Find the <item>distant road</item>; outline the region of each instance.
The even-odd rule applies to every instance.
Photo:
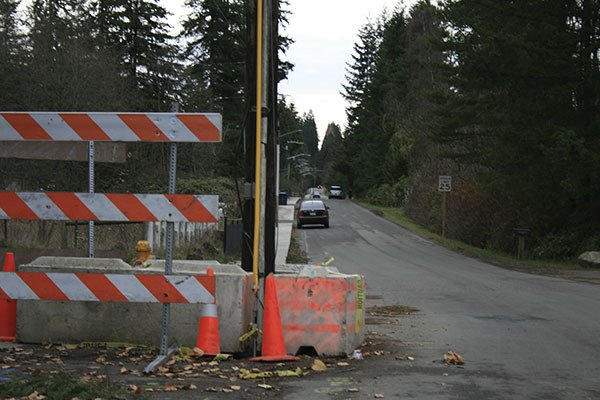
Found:
[[[385,398],[436,399],[600,399],[600,286],[517,272],[501,268],[460,255],[418,237],[347,200],[329,200],[331,217],[329,229],[300,229],[298,237],[313,262],[322,262],[334,256],[334,264],[343,272],[365,274],[367,284],[367,300],[369,340],[389,350],[391,354],[379,357],[371,357],[337,380],[311,375],[302,381],[285,381],[287,399],[372,398],[375,393],[385,394]],[[413,314],[388,317],[376,313],[378,306],[409,306],[420,310]],[[449,348],[464,356],[466,363],[463,368],[443,365],[439,361]],[[348,392],[350,387],[360,387],[360,393]],[[414,356],[414,361],[406,360],[406,355]]]

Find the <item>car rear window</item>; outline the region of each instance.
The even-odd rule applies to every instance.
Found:
[[[300,208],[301,210],[312,209],[317,210],[321,210],[325,209],[325,204],[321,201],[305,201],[301,203]]]
[[[339,186],[331,186],[330,189],[333,190],[341,190],[341,187]]]

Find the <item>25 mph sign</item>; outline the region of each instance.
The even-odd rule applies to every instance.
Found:
[[[452,190],[452,177],[450,176],[439,176],[438,185],[438,191],[441,192],[451,192]]]

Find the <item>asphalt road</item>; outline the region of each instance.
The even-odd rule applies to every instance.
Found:
[[[343,272],[364,274],[367,283],[368,343],[386,350],[391,354],[368,358],[339,375],[314,375],[303,380],[285,382],[285,399],[373,398],[375,394],[383,394],[385,398],[440,399],[600,399],[600,286],[523,273],[501,268],[455,253],[414,235],[347,200],[330,200],[331,224],[330,229],[308,228],[297,231],[298,238],[313,263],[335,257],[334,265]],[[408,315],[380,316],[376,311],[381,306],[410,306],[420,311]],[[461,367],[444,365],[440,361],[449,348],[464,356],[466,363]]]

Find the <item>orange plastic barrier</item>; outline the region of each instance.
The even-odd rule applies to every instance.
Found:
[[[317,277],[303,277],[280,275],[275,277],[287,354],[296,354],[301,347],[313,347],[319,355],[349,355],[364,341],[364,316],[365,282],[363,277],[356,275],[344,275],[340,274],[335,276]]]

